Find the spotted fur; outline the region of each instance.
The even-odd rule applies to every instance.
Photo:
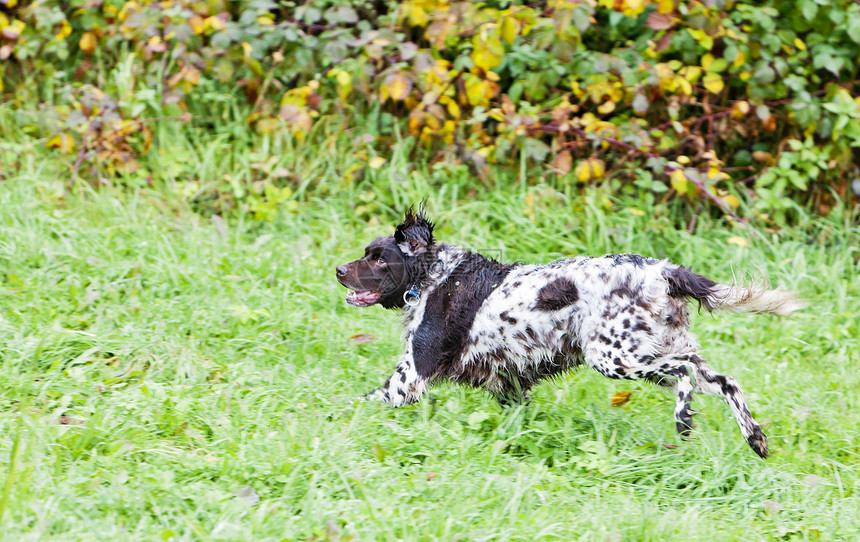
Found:
[[[485,389],[504,403],[526,400],[530,389],[541,380],[584,364],[612,379],[645,379],[673,389],[676,400],[674,412],[677,431],[686,437],[693,426],[691,403],[694,391],[724,398],[749,445],[761,458],[767,455],[767,440],[758,423],[753,419],[736,380],[716,372],[702,359],[695,336],[689,330],[689,300],[695,300],[708,311],[721,310],[788,315],[800,306],[789,292],[723,285],[668,261],[627,254],[574,258],[543,265],[507,265],[452,245],[435,243],[432,225],[422,213],[409,210],[393,236],[376,239],[369,245],[364,258],[338,267],[338,280],[353,291],[347,299],[360,306],[377,303],[404,311],[404,351],[390,379],[367,396],[398,407],[418,401],[432,382],[446,379]]]

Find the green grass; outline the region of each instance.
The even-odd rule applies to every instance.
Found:
[[[353,159],[352,135],[326,139],[313,149],[260,141],[239,133],[156,135],[163,144],[146,166],[154,173],[156,189],[131,176],[95,191],[83,183],[67,195],[68,167],[27,140],[7,139],[0,147],[5,179],[0,182],[0,538],[7,540],[784,540],[852,540],[860,537],[860,340],[857,227],[837,218],[811,218],[795,230],[760,237],[702,216],[695,236],[674,227],[664,206],[641,216],[630,211],[636,199],[609,200],[601,193],[534,177],[529,188],[512,176],[471,193],[465,170],[411,167],[403,148],[395,148],[386,166],[348,184],[340,176]],[[674,434],[673,399],[647,384],[611,381],[585,370],[539,387],[531,406],[502,411],[484,392],[446,385],[433,389],[434,401],[395,410],[354,400],[389,376],[400,349],[397,313],[349,308],[333,267],[357,256],[371,237],[390,232],[400,208],[425,196],[438,225],[438,237],[515,261],[539,262],[569,255],[626,251],[671,258],[721,281],[760,273],[808,298],[811,307],[794,318],[699,315],[693,325],[713,366],[741,381],[754,414],[769,435],[773,458],[760,461],[745,444],[727,408],[714,398],[696,398],[698,429],[687,443]],[[298,180],[291,200],[272,223],[257,221],[241,209],[221,219],[210,217],[194,194],[210,185],[247,186],[252,164],[263,160],[288,169]],[[609,404],[614,391],[633,391],[631,403],[617,409]],[[746,249],[726,241],[733,235],[750,239]],[[350,339],[359,333],[376,336],[366,345]]]

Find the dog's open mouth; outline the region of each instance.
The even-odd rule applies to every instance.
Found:
[[[352,306],[363,307],[371,306],[379,301],[382,295],[381,291],[370,290],[366,291],[350,291],[346,297],[346,302]]]

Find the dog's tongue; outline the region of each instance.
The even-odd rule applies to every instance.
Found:
[[[347,295],[346,300],[348,304],[360,307],[364,307],[372,305],[378,301],[381,296],[381,292],[377,291],[363,291],[359,292],[351,291]]]

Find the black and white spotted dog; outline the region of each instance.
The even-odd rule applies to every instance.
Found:
[[[685,437],[692,427],[691,399],[694,391],[724,398],[751,448],[763,458],[768,454],[766,437],[750,413],[736,380],[713,371],[699,354],[697,340],[689,331],[688,302],[693,299],[708,310],[786,315],[800,307],[788,292],[723,285],[667,261],[628,254],[573,258],[543,265],[507,265],[452,245],[435,243],[432,222],[410,208],[393,235],[377,238],[366,247],[364,258],[337,267],[337,278],[348,290],[347,303],[362,307],[376,304],[405,310],[405,349],[391,378],[367,396],[398,407],[419,400],[431,382],[446,379],[486,389],[504,403],[527,398],[527,391],[543,378],[555,375],[584,363],[611,379],[645,379],[674,388],[677,398],[674,414],[678,432]]]

